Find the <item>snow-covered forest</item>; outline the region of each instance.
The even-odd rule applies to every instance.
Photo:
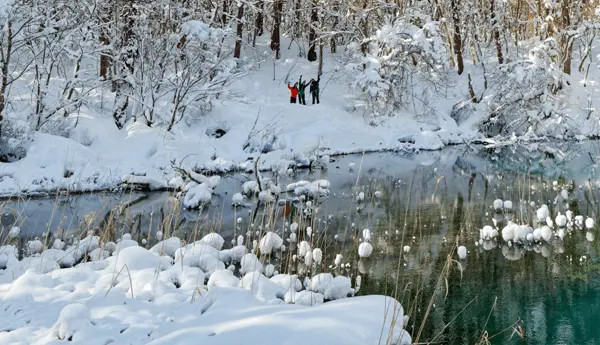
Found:
[[[490,138],[529,140],[544,138],[580,139],[600,136],[598,117],[598,42],[600,7],[598,1],[466,0],[405,1],[275,0],[107,1],[92,0],[0,1],[0,161],[17,163],[27,157],[35,162],[6,167],[1,186],[8,192],[66,186],[60,179],[79,175],[80,190],[90,184],[113,185],[110,174],[136,173],[136,167],[145,164],[165,175],[173,160],[179,161],[191,154],[200,154],[189,166],[228,171],[252,155],[294,150],[293,159],[319,151],[334,153],[395,148],[406,145],[429,149]],[[322,76],[322,104],[305,109],[290,108],[286,85],[304,73],[308,79]],[[16,174],[35,165],[37,178],[16,178]],[[57,162],[62,166],[40,178],[40,171]],[[354,138],[336,138],[342,131]],[[217,141],[225,134],[227,145]]]

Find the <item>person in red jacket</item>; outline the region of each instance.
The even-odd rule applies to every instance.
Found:
[[[290,90],[291,94],[290,103],[296,103],[296,99],[299,91],[297,85],[298,87],[298,83],[295,83],[293,87],[288,83],[288,89]]]

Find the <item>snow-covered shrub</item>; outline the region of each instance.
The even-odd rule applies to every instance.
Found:
[[[415,13],[387,23],[381,27],[369,41],[368,51],[363,54],[360,43],[351,44],[351,51],[354,56],[354,63],[349,64],[348,68],[352,71],[358,71],[353,87],[364,94],[369,112],[376,116],[392,115],[402,109],[409,109],[416,113],[426,113],[431,111],[428,100],[430,96],[436,94],[443,88],[444,80],[444,59],[445,50],[442,38],[438,32],[437,23],[426,16]]]
[[[491,71],[488,77],[490,87],[484,94],[480,104],[474,107],[486,114],[478,125],[479,129],[489,136],[499,135],[509,135],[540,134],[561,137],[568,133],[569,126],[563,112],[567,105],[568,100],[566,96],[570,86],[566,83],[561,67],[560,55],[557,43],[552,37],[538,44],[530,50],[528,59],[520,60],[501,65]],[[460,124],[462,117],[461,112],[472,105],[463,104],[454,109],[453,116]]]
[[[2,122],[0,141],[0,161],[12,162],[17,161],[25,157],[27,153],[27,151],[32,139],[32,134],[27,123],[13,118],[5,118]]]
[[[197,20],[185,20],[180,23],[179,34],[161,35],[154,31],[152,15],[161,11],[149,5],[139,9],[143,13],[134,30],[138,52],[133,71],[129,78],[133,88],[133,98],[137,100],[133,107],[134,115],[144,119],[148,125],[165,124],[170,128],[181,120],[189,124],[211,109],[212,101],[219,97],[227,97],[228,83],[243,71],[243,66],[238,66],[237,62],[221,55],[223,40],[231,34],[229,31],[213,28],[206,24]]]

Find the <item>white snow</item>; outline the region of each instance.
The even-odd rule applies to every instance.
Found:
[[[259,245],[259,249],[262,255],[269,255],[275,250],[279,250],[283,244],[283,240],[280,236],[275,233],[271,232],[267,232],[261,239]]]
[[[343,259],[343,255],[341,254],[336,254],[336,256],[334,260],[334,264],[337,266],[341,266],[339,265],[341,264]]]
[[[52,330],[53,336],[60,340],[76,341],[83,342],[86,340],[85,333],[81,334],[84,331],[91,326],[91,312],[88,307],[80,303],[74,303],[66,306],[61,310],[57,321],[54,325]]]
[[[547,205],[543,205],[537,210],[536,214],[539,221],[545,221],[546,219],[549,215],[549,211]]]
[[[362,233],[363,235],[363,239],[366,241],[371,241],[371,231],[368,229],[364,229]]]
[[[594,228],[595,223],[593,218],[587,218],[585,221],[585,225],[587,229],[591,229]]]
[[[209,279],[207,283],[207,287],[210,291],[214,287],[236,287],[240,284],[240,279],[235,276],[230,270],[226,269],[220,269],[222,270],[217,270],[211,274]]]
[[[493,206],[495,210],[501,210],[503,206],[503,201],[500,199],[496,199],[495,201],[494,199]]]
[[[480,231],[480,238],[485,240],[489,240],[494,238],[498,235],[498,231],[494,228],[488,225],[485,225]]]
[[[549,243],[552,237],[552,231],[549,226],[543,226],[541,229],[541,235],[544,240],[545,241]]]
[[[363,242],[359,245],[358,252],[359,256],[362,257],[369,257],[372,253],[373,251],[373,247],[371,243],[367,242]]]
[[[170,238],[159,242],[150,249],[151,252],[161,255],[174,256],[176,250],[181,247],[181,240],[175,236]]]
[[[242,206],[244,203],[244,196],[240,193],[235,193],[232,197],[232,205],[235,206]]]
[[[262,270],[262,265],[261,263],[255,255],[251,253],[248,253],[243,256],[241,260],[241,267],[240,272],[243,274],[249,273],[254,271],[261,272]]]
[[[10,229],[9,234],[8,233],[9,238],[15,238],[19,236],[21,230],[20,228],[15,226]]]
[[[218,250],[221,250],[223,246],[225,241],[221,235],[217,233],[213,232],[212,232],[203,237],[200,241],[200,242],[205,243],[209,245]]]
[[[311,249],[311,248],[310,244],[306,241],[301,241],[298,246],[298,255],[302,257],[304,257],[308,251],[309,252]]]
[[[323,255],[323,253],[321,249],[319,248],[315,248],[312,252],[312,256],[316,264],[319,265],[322,263]]]
[[[328,273],[321,273],[317,275],[310,279],[310,290],[321,293],[324,293],[327,288],[331,282],[334,278],[332,274]]]
[[[205,204],[210,203],[212,196],[212,190],[206,183],[202,183],[194,186],[188,189],[186,193],[184,198],[183,205],[187,208],[197,208]]]
[[[457,250],[457,253],[460,259],[462,260],[466,259],[467,255],[467,250],[465,246],[459,246]]]
[[[297,278],[297,275],[279,274],[276,275],[270,278],[270,280],[279,285],[284,289],[287,291],[291,289],[292,290],[297,292],[301,290],[302,289],[302,285],[301,281]]]
[[[267,264],[264,269],[264,273],[267,278],[271,278],[274,275],[275,269],[274,265],[270,264]]]
[[[307,266],[311,266],[313,262],[313,255],[312,250],[310,250],[306,252],[304,258],[305,263]]]
[[[0,333],[0,342],[8,344],[50,344],[66,342],[77,344],[154,344],[164,345],[198,343],[225,345],[259,339],[261,344],[274,345],[285,343],[338,344],[354,345],[376,343],[382,331],[393,335],[392,342],[405,344],[409,339],[403,329],[403,308],[392,298],[380,296],[346,297],[355,295],[348,277],[323,274],[313,277],[306,291],[295,275],[276,275],[269,279],[257,271],[250,271],[240,280],[229,269],[219,269],[212,271],[205,286],[205,275],[201,269],[181,263],[174,264],[160,256],[158,250],[150,251],[138,246],[122,248],[115,256],[66,269],[54,269],[50,272],[29,270],[14,276],[0,275],[0,300],[3,304],[0,322],[12,331]],[[4,246],[0,251],[2,260],[10,265],[19,265],[13,247]],[[198,242],[175,251],[175,255],[189,254],[197,247],[215,248]],[[56,257],[60,250],[52,249],[45,256]],[[356,289],[360,288],[360,280],[357,276]],[[127,271],[117,268],[127,265]]]
[[[558,214],[556,217],[555,221],[557,226],[561,227],[565,227],[568,221],[566,216],[561,214]]]
[[[351,282],[349,278],[344,276],[337,276],[331,280],[324,291],[324,295],[325,299],[332,300],[344,298],[353,292],[353,290],[351,287]]]

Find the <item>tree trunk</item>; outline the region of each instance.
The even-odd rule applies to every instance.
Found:
[[[238,5],[237,21],[236,36],[236,40],[234,52],[234,58],[240,58],[241,54],[241,50],[243,31],[243,20],[242,22],[244,11],[244,7],[242,2],[241,1]]]
[[[462,40],[460,31],[459,10],[459,3],[456,3],[460,0],[451,0],[452,13],[453,19],[454,32],[453,39],[454,52],[456,56],[457,68],[458,74],[460,75],[464,72],[464,67],[462,51]]]
[[[494,5],[494,1],[496,0],[490,0],[490,15],[493,35],[496,47],[497,56],[499,64],[503,64],[503,60],[502,47],[500,39],[500,34],[498,28],[498,23],[496,19]]]
[[[133,87],[129,82],[128,76],[134,74],[134,62],[137,58],[138,52],[133,30],[135,24],[136,10],[132,2],[126,2],[123,9],[121,17],[124,23],[122,30],[123,39],[122,40],[122,47],[116,47],[119,52],[118,63],[118,80],[115,84],[116,89],[115,104],[113,111],[113,118],[118,129],[122,129],[127,121],[127,109],[129,105],[129,97]]]
[[[318,76],[320,76],[322,75],[323,65],[323,45],[322,40],[319,40],[319,52],[318,71]]]
[[[110,56],[104,53],[101,53],[100,58],[100,62],[99,75],[102,80],[107,80],[109,76],[110,62]],[[99,39],[101,44],[106,47],[110,44],[110,40],[108,37],[107,28],[103,26],[100,30],[100,35]],[[108,9],[104,8],[100,11],[108,11],[108,13],[102,13],[102,21],[104,25],[108,25],[110,21],[110,11],[112,11],[112,7]]]
[[[221,21],[222,27],[226,27],[228,22],[227,18],[228,16],[229,9],[228,2],[231,0],[223,0],[223,4],[221,16]]]
[[[3,55],[2,64],[2,77],[0,85],[0,138],[2,135],[2,130],[4,115],[4,111],[6,107],[6,91],[8,83],[9,70],[9,66],[12,55],[12,47],[13,39],[12,24],[9,20],[7,24],[6,45],[6,51]],[[4,49],[1,46],[0,49]]]
[[[110,59],[109,55],[105,54],[101,54],[100,57],[100,65],[99,74],[102,80],[107,80],[108,78],[108,73],[110,65]],[[100,39],[102,45],[107,46],[111,43],[110,42],[106,36],[104,32],[101,32]]]
[[[272,51],[275,51],[275,58],[278,59],[281,57],[280,50],[280,36],[281,16],[283,8],[283,0],[275,0],[274,7],[274,21],[270,47]]]
[[[312,0],[311,9],[311,23],[309,33],[309,49],[307,57],[308,61],[312,62],[317,60],[316,45],[316,36],[315,27],[318,22],[318,17],[316,0]]]
[[[572,74],[571,73],[572,54],[573,46],[573,41],[570,36],[567,32],[571,24],[570,12],[571,0],[561,0],[561,13],[562,21],[561,36],[562,50],[564,55],[563,60],[563,72],[568,75]]]
[[[264,31],[263,27],[264,25],[264,19],[263,15],[264,9],[264,4],[263,0],[260,0],[257,5],[257,12],[255,22],[255,35],[259,37],[263,35]]]
[[[293,37],[298,39],[301,38],[301,9],[301,0],[296,0],[295,2],[294,23],[294,33]]]
[[[368,20],[366,11],[368,6],[368,0],[363,0],[362,9],[362,13],[360,13],[360,24],[361,22],[360,28],[362,31],[362,35],[361,52],[365,58],[366,57],[369,49],[367,39],[369,37],[368,26]],[[363,71],[366,70],[366,63],[363,63]]]

